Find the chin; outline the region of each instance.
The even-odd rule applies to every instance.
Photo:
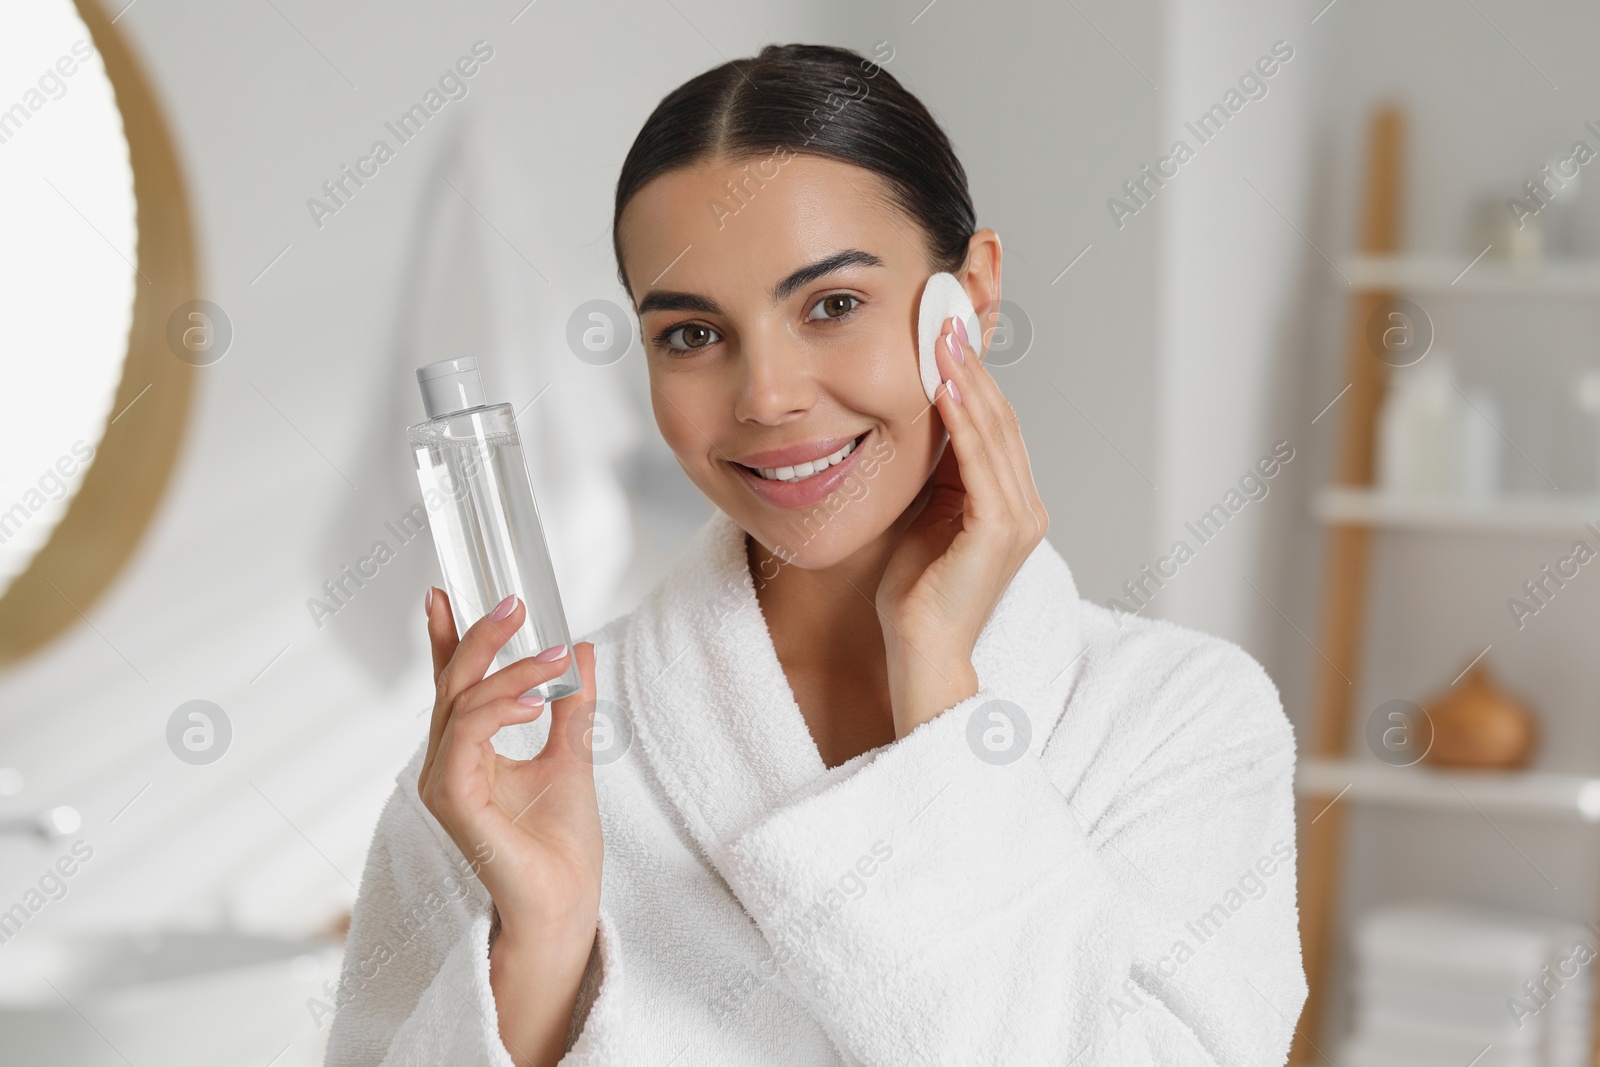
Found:
[[[728,513],[755,540],[786,565],[806,570],[825,570],[844,563],[881,542],[916,498],[921,485],[880,486],[859,499],[834,498],[807,509],[782,511],[743,501],[741,507]]]
[[[751,536],[787,565],[806,570],[824,570],[840,564],[880,537],[892,523],[893,516],[883,516],[880,523],[877,516],[849,513],[856,504],[850,503],[837,514],[829,513],[825,504],[788,517],[761,516],[760,521],[741,524]]]

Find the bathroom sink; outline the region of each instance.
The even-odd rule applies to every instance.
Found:
[[[335,941],[264,936],[225,931],[53,935],[25,929],[0,948],[0,1062],[9,1067],[290,1067],[320,1066],[328,1030],[325,1016],[321,1028],[306,1004],[309,999],[326,1000],[321,984],[336,979],[343,945]]]

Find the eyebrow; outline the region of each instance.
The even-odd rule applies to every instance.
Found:
[[[883,261],[874,254],[858,249],[845,249],[795,270],[774,286],[772,293],[773,303],[780,302],[805,285],[827,275],[850,266],[884,266]],[[714,300],[695,294],[675,291],[651,290],[640,302],[637,311],[639,315],[658,310],[692,311],[707,314],[724,314],[722,308]]]

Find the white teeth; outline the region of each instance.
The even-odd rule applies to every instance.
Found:
[[[758,473],[765,479],[789,482],[798,481],[816,474],[844,460],[856,447],[856,441],[852,440],[833,454],[808,462],[797,464],[791,467],[769,468],[759,468]]]

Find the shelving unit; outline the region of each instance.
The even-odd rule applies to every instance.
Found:
[[[1337,759],[1309,759],[1300,765],[1296,778],[1296,792],[1307,797],[1338,797],[1342,800],[1443,811],[1572,819],[1590,824],[1600,824],[1600,777],[1541,771],[1498,772],[1440,771],[1425,766],[1395,767],[1371,760]]]
[[[1368,291],[1395,291],[1412,295],[1600,297],[1600,260],[1592,258],[1552,260],[1536,264],[1512,264],[1486,256],[1475,262],[1466,257],[1379,255],[1369,254],[1344,257],[1337,268],[1354,289]]]
[[[1399,110],[1383,109],[1371,121],[1360,252],[1338,261],[1350,302],[1346,352],[1347,391],[1333,485],[1315,494],[1313,512],[1328,528],[1317,670],[1309,738],[1295,779],[1301,814],[1300,936],[1309,990],[1289,1061],[1298,1067],[1325,1062],[1310,1037],[1319,1033],[1327,1006],[1348,812],[1355,803],[1425,810],[1548,818],[1582,831],[1600,823],[1600,778],[1538,770],[1511,772],[1445,772],[1427,766],[1391,767],[1371,757],[1351,758],[1353,704],[1368,625],[1366,601],[1373,536],[1394,530],[1450,536],[1500,534],[1600,538],[1600,495],[1511,495],[1489,500],[1407,498],[1374,488],[1378,412],[1387,383],[1388,365],[1366,346],[1367,323],[1386,301],[1404,297],[1491,299],[1600,298],[1600,258],[1517,265],[1494,260],[1400,254],[1403,124]],[[1591,1064],[1600,1067],[1600,1007],[1597,1002]]]
[[[1600,496],[1584,494],[1537,494],[1511,495],[1481,502],[1448,498],[1403,497],[1368,488],[1339,486],[1323,488],[1313,500],[1313,514],[1326,524],[1468,532],[1570,533],[1582,537],[1584,523],[1593,523],[1600,529]]]

